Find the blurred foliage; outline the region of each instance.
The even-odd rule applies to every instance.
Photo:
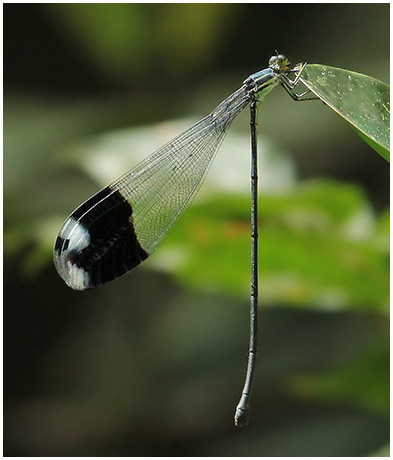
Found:
[[[364,139],[384,158],[389,161],[390,141],[390,86],[371,77],[347,70],[316,64],[308,64],[301,75],[301,80],[314,94],[346,120],[351,123]]]
[[[383,345],[383,348],[363,356],[357,361],[345,368],[320,375],[305,375],[299,376],[288,382],[289,389],[299,396],[303,397],[307,399],[314,398],[318,400],[330,401],[336,403],[339,401],[344,401],[354,406],[384,414],[389,416],[389,406],[388,402],[390,398],[389,369],[384,365],[389,358],[389,353]]]
[[[226,31],[233,20],[233,16],[237,10],[229,5],[225,7],[219,4],[164,4],[159,8],[154,4],[126,4],[96,4],[92,15],[92,4],[49,5],[54,19],[77,47],[81,46],[85,55],[101,74],[120,81],[130,78],[134,80],[147,72],[156,72],[158,80],[164,71],[168,78],[176,79],[195,71],[212,62],[217,51],[225,38]],[[165,63],[159,56],[169,51]],[[145,27],[148,21],[150,27]],[[155,40],[156,35],[161,40]],[[182,37],[180,42],[178,36]]]
[[[14,456],[344,456],[387,455],[389,437],[389,320],[389,226],[388,171],[385,163],[319,103],[295,104],[279,89],[262,103],[260,113],[260,205],[261,349],[253,394],[250,427],[234,432],[232,418],[244,372],[247,353],[250,237],[249,214],[249,140],[247,112],[238,116],[197,198],[166,242],[137,270],[102,289],[81,293],[65,288],[51,262],[54,239],[67,214],[89,196],[192,123],[197,115],[204,115],[241,84],[244,78],[264,66],[276,47],[294,61],[323,62],[350,67],[388,81],[389,6],[380,4],[283,4],[5,4],[4,9],[4,295],[4,452]],[[186,114],[193,116],[176,122],[163,121]]]
[[[379,226],[360,190],[352,186],[323,181],[304,184],[289,192],[278,196],[262,196],[260,218],[261,297],[263,301],[304,307],[328,309],[353,308],[389,313],[388,231],[383,235],[376,231]],[[236,196],[213,198],[207,203],[191,209],[179,231],[175,230],[162,255],[158,254],[152,261],[164,266],[163,259],[168,260],[168,270],[175,272],[177,277],[191,286],[231,294],[249,295],[249,262],[250,240],[249,217],[249,198]]]

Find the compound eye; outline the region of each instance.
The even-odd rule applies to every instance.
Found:
[[[272,56],[269,60],[269,66],[270,66],[276,63],[278,56]]]
[[[288,70],[290,64],[288,59],[285,55],[281,54],[277,54],[277,55],[271,57],[269,61],[269,67],[273,69],[274,71],[278,72]]]

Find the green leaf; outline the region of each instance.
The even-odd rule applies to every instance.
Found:
[[[386,160],[390,162],[390,152],[385,148],[379,144],[359,130],[355,128],[354,128],[357,133],[365,142],[369,144],[371,148],[372,148],[380,155]]]
[[[390,156],[390,86],[371,77],[347,70],[316,64],[308,64],[302,73],[299,80],[319,98],[347,121],[354,126],[363,139],[384,158],[389,162]]]

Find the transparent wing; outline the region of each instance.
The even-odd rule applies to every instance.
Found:
[[[81,205],[66,221],[59,233],[55,246],[54,259],[57,270],[67,284],[75,289],[86,289],[103,284],[122,275],[139,264],[149,256],[163,240],[182,214],[199,189],[215,155],[232,121],[246,106],[250,100],[249,90],[244,85],[220,104],[214,111],[162,147],[133,169]]]
[[[122,194],[131,204],[134,210],[134,226],[139,241],[144,249],[151,254],[173,226],[198,190],[227,131],[232,121],[247,104],[249,100],[248,93],[241,88],[221,104],[209,115],[168,143],[130,172],[110,185],[115,190],[119,190]]]

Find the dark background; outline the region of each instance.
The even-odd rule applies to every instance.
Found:
[[[73,292],[60,281],[51,262],[51,248],[57,232],[67,214],[102,185],[84,162],[84,144],[103,145],[101,136],[185,116],[202,117],[239,86],[247,76],[263,68],[276,49],[297,62],[320,63],[355,70],[389,83],[389,4],[4,4],[4,455],[11,456],[348,456],[386,455],[389,436],[388,395],[389,346],[387,309],[388,273],[386,227],[389,203],[389,168],[385,161],[369,148],[345,123],[321,105],[295,104],[279,88],[260,105],[260,135],[275,141],[295,165],[298,187],[314,178],[334,181],[339,198],[341,187],[354,187],[374,218],[371,247],[362,248],[365,258],[364,272],[385,267],[379,286],[334,307],[298,294],[280,297],[280,288],[270,296],[261,295],[261,348],[249,428],[235,430],[231,420],[244,375],[247,333],[247,296],[223,287],[213,278],[196,282],[195,277],[206,269],[202,263],[188,276],[150,265],[107,287],[86,293]],[[247,134],[247,113],[232,129]],[[348,292],[363,293],[361,276]],[[230,268],[241,268],[234,253],[230,254]],[[248,272],[232,275],[243,278],[246,293]],[[216,255],[212,249],[207,264],[216,264]],[[187,234],[185,247],[196,244]]]

